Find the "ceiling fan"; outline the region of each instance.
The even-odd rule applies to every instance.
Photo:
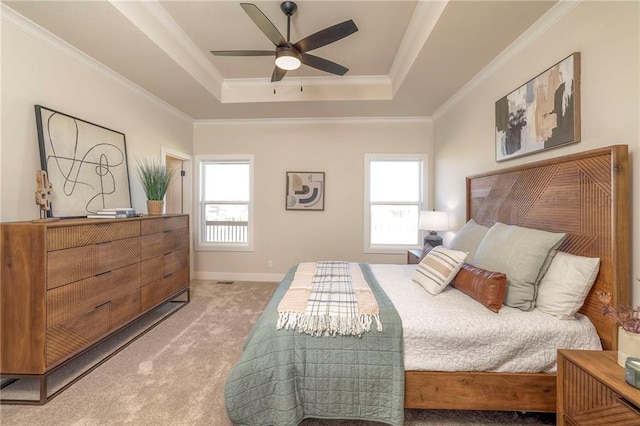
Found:
[[[291,17],[297,10],[297,4],[292,1],[283,1],[280,6],[281,10],[287,17],[287,36],[286,40],[279,31],[255,4],[241,2],[241,6],[257,26],[269,39],[276,46],[275,51],[271,50],[236,50],[210,51],[215,56],[270,56],[275,55],[275,65],[271,78],[271,82],[280,81],[286,75],[287,71],[296,69],[302,64],[330,73],[338,75],[343,75],[347,72],[348,68],[323,58],[306,53],[339,40],[356,32],[358,29],[353,20],[348,20],[321,30],[292,44],[290,40],[290,23]]]

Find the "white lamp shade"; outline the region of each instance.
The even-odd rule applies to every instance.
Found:
[[[423,230],[434,231],[445,231],[449,229],[449,222],[448,213],[444,211],[421,211],[419,221],[419,229]]]

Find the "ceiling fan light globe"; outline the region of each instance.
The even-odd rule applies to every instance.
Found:
[[[279,50],[276,54],[275,64],[279,68],[288,71],[298,69],[301,65],[301,61],[299,56],[296,51],[290,50]]]

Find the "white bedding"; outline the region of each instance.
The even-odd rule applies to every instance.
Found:
[[[578,314],[575,320],[561,320],[536,309],[526,312],[505,306],[496,314],[468,296],[450,286],[437,296],[431,295],[410,279],[417,265],[372,264],[371,267],[378,281],[395,306],[403,322],[405,370],[444,371],[533,372],[555,373],[557,349],[566,348],[601,350],[601,344],[595,328],[587,317]]]

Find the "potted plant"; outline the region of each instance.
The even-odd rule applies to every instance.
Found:
[[[148,215],[158,215],[162,214],[164,203],[164,198],[175,173],[175,169],[167,169],[160,161],[145,159],[136,159],[137,163],[138,175],[140,179],[147,198]]]
[[[602,305],[602,310],[603,314],[613,319],[619,325],[618,334],[618,365],[625,367],[626,357],[640,357],[640,306],[633,308],[626,306],[611,307],[611,293],[600,291],[596,293]]]

